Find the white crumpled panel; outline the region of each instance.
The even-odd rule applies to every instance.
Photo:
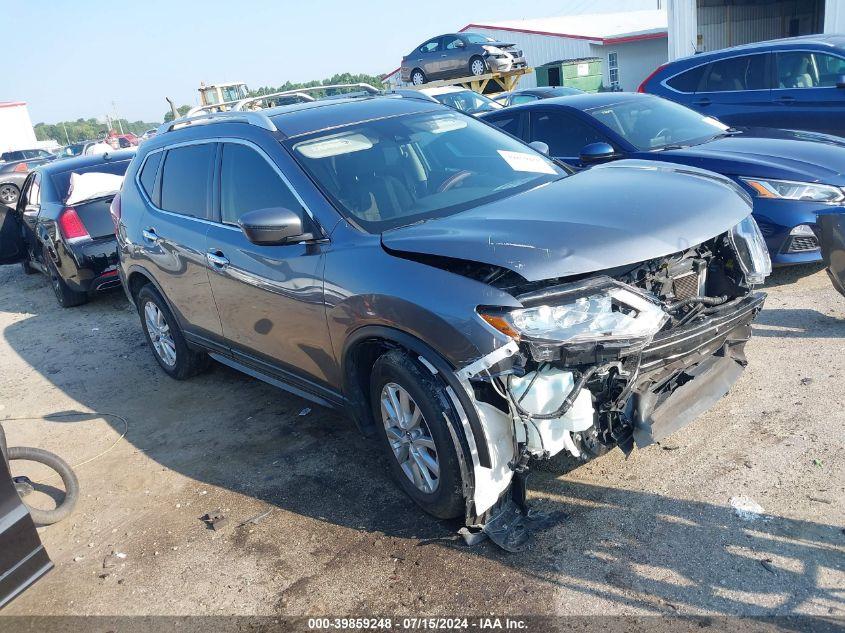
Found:
[[[69,206],[82,202],[115,194],[120,190],[124,176],[98,172],[81,173],[71,173],[68,197],[65,204]]]

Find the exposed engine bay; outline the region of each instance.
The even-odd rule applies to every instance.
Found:
[[[489,472],[475,472],[473,496],[467,500],[467,525],[480,527],[504,549],[516,549],[524,536],[513,531],[519,516],[530,517],[525,502],[525,480],[531,460],[549,458],[563,451],[584,460],[618,446],[626,453],[661,440],[709,408],[729,390],[745,368],[744,344],[751,337],[751,323],[763,304],[765,296],[752,290],[761,281],[739,255],[743,250],[728,233],[674,254],[614,270],[602,271],[577,279],[514,283],[514,276],[494,270],[476,271],[486,281],[512,294],[524,308],[520,310],[479,309],[479,315],[493,328],[511,337],[510,343],[456,373],[463,387],[472,395],[491,455]]]

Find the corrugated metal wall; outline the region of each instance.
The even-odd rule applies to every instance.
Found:
[[[697,12],[698,28],[698,37],[697,46],[699,51],[711,51],[742,44],[784,37],[817,33],[822,31],[823,0],[773,0],[765,2],[714,2],[706,0],[699,0]],[[792,20],[797,20],[797,32],[790,32]]]
[[[513,32],[498,29],[472,28],[473,32],[481,33],[505,42],[512,42],[522,49],[529,64],[535,66],[557,60],[587,57],[592,55],[589,40],[566,38]],[[532,74],[523,77],[519,83],[519,88],[530,88],[536,86],[536,77]]]

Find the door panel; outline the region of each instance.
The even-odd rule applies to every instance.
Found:
[[[845,74],[845,59],[832,55],[807,51],[791,51],[776,54],[776,76],[777,86],[772,92],[772,100],[778,116],[778,127],[790,129],[808,130],[845,136],[845,89],[836,88],[837,75]]]
[[[731,126],[772,126],[777,127],[776,120],[778,112],[771,102],[771,72],[772,54],[763,53],[718,60],[710,64],[705,71],[701,84],[688,103],[689,106],[705,115],[714,117]]]
[[[211,225],[207,220],[211,203],[211,186],[217,147],[216,142],[175,147],[167,152],[156,189],[160,189],[161,208],[151,207],[144,218],[140,247],[149,261],[154,275],[174,310],[181,326],[185,329],[213,339],[219,339],[223,334],[213,297],[209,279],[205,249],[206,233]],[[157,190],[152,199],[160,199]]]
[[[224,143],[220,169],[220,223],[209,227],[206,248],[211,260],[210,271],[211,283],[225,338],[233,350],[248,354],[283,369],[307,376],[322,384],[337,384],[334,359],[327,351],[331,349],[325,313],[322,276],[324,261],[321,246],[316,244],[258,245],[251,243],[234,223],[243,213],[262,208],[283,207],[307,215],[301,202],[295,195],[265,153],[250,145],[235,143]]]
[[[835,288],[845,296],[845,213],[818,214],[818,224],[820,232],[820,243],[822,255],[828,273]]]
[[[26,252],[23,239],[22,231],[22,227],[15,210],[4,205],[0,205],[0,264],[9,264],[22,261]]]
[[[53,566],[40,540],[28,511],[21,501],[13,483],[1,448],[0,451],[0,608],[50,570]]]

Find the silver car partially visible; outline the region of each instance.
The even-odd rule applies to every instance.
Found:
[[[454,33],[434,37],[420,45],[403,58],[401,65],[401,80],[418,86],[434,80],[468,76],[479,76],[492,72],[506,72],[527,66],[522,50],[512,43],[505,43],[477,33]]]

